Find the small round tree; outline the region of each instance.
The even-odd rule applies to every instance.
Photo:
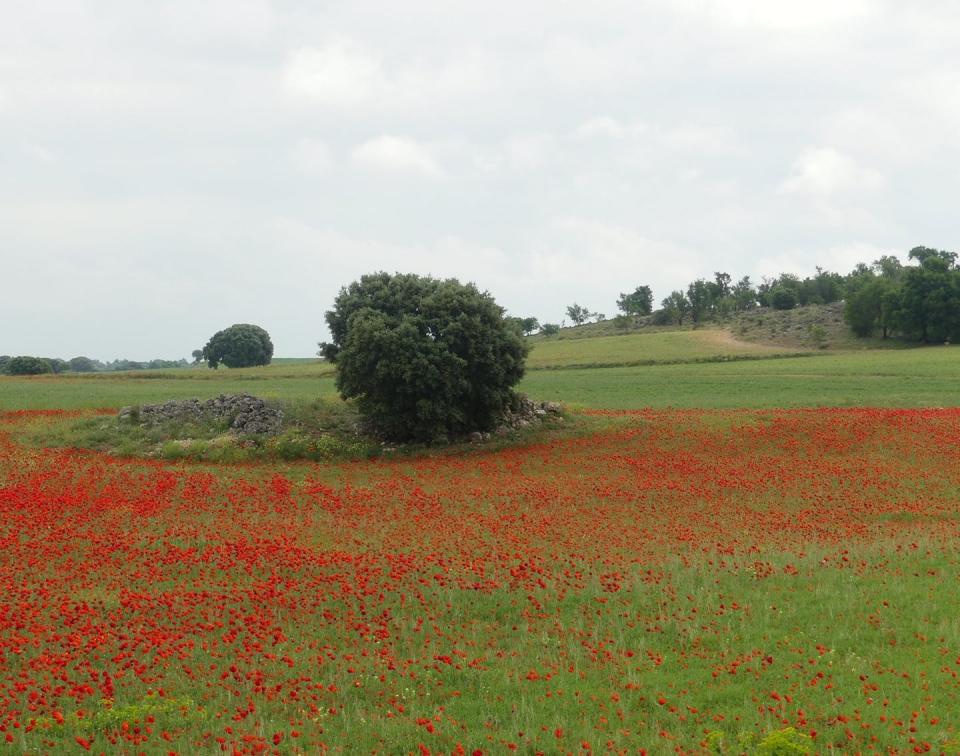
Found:
[[[321,354],[338,364],[336,383],[342,398],[355,398],[360,412],[378,433],[389,439],[427,441],[493,428],[515,397],[512,387],[520,380],[529,348],[518,328],[489,294],[454,279],[440,280],[413,274],[372,273],[342,289],[326,318],[333,341],[321,345]]]
[[[259,326],[248,324],[235,324],[213,335],[203,349],[202,353],[210,368],[216,369],[221,363],[231,368],[246,367],[269,364],[273,354],[273,345],[267,332]]]

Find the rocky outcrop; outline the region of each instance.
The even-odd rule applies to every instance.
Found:
[[[268,406],[263,399],[247,394],[221,394],[217,397],[203,402],[197,399],[173,400],[160,404],[123,407],[119,413],[119,420],[144,425],[156,425],[175,422],[191,422],[198,423],[227,421],[231,433],[238,435],[273,435],[279,433],[282,428],[283,413],[280,409]]]

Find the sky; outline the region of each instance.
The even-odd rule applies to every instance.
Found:
[[[272,335],[276,356],[310,356],[328,335],[323,317],[341,287],[370,271],[410,272],[473,282],[513,314],[559,323],[573,301],[612,317],[618,293],[649,284],[656,299],[718,270],[754,278],[823,268],[839,271],[920,245],[960,251],[960,5],[951,0],[905,3],[898,0],[600,0],[584,1],[338,0],[5,0],[0,28],[0,354],[139,359],[187,357],[215,332],[235,322],[258,323]]]

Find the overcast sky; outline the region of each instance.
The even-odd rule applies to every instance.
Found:
[[[309,356],[327,335],[323,317],[340,287],[368,271],[404,271],[473,281],[514,314],[559,322],[572,301],[613,316],[618,293],[651,284],[657,301],[697,277],[811,273],[816,264],[837,271],[921,244],[960,251],[960,3],[857,0],[661,0],[612,2],[409,0],[401,2],[266,0],[4,0],[0,38],[0,353],[140,359],[185,357],[217,330],[236,322],[255,322],[270,331],[277,356]]]

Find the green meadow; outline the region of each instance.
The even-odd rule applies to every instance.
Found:
[[[814,350],[785,353],[783,348],[738,342],[717,330],[692,330],[585,339],[535,340],[521,389],[537,399],[561,401],[588,408],[697,407],[701,408],[831,406],[926,407],[960,405],[960,349],[956,346],[917,347],[908,349]],[[270,399],[300,402],[336,396],[333,366],[317,361],[279,360],[270,367],[210,370],[204,367],[143,373],[95,374],[21,378],[0,377],[0,409],[109,408],[191,397],[206,398],[222,393],[247,392]]]

